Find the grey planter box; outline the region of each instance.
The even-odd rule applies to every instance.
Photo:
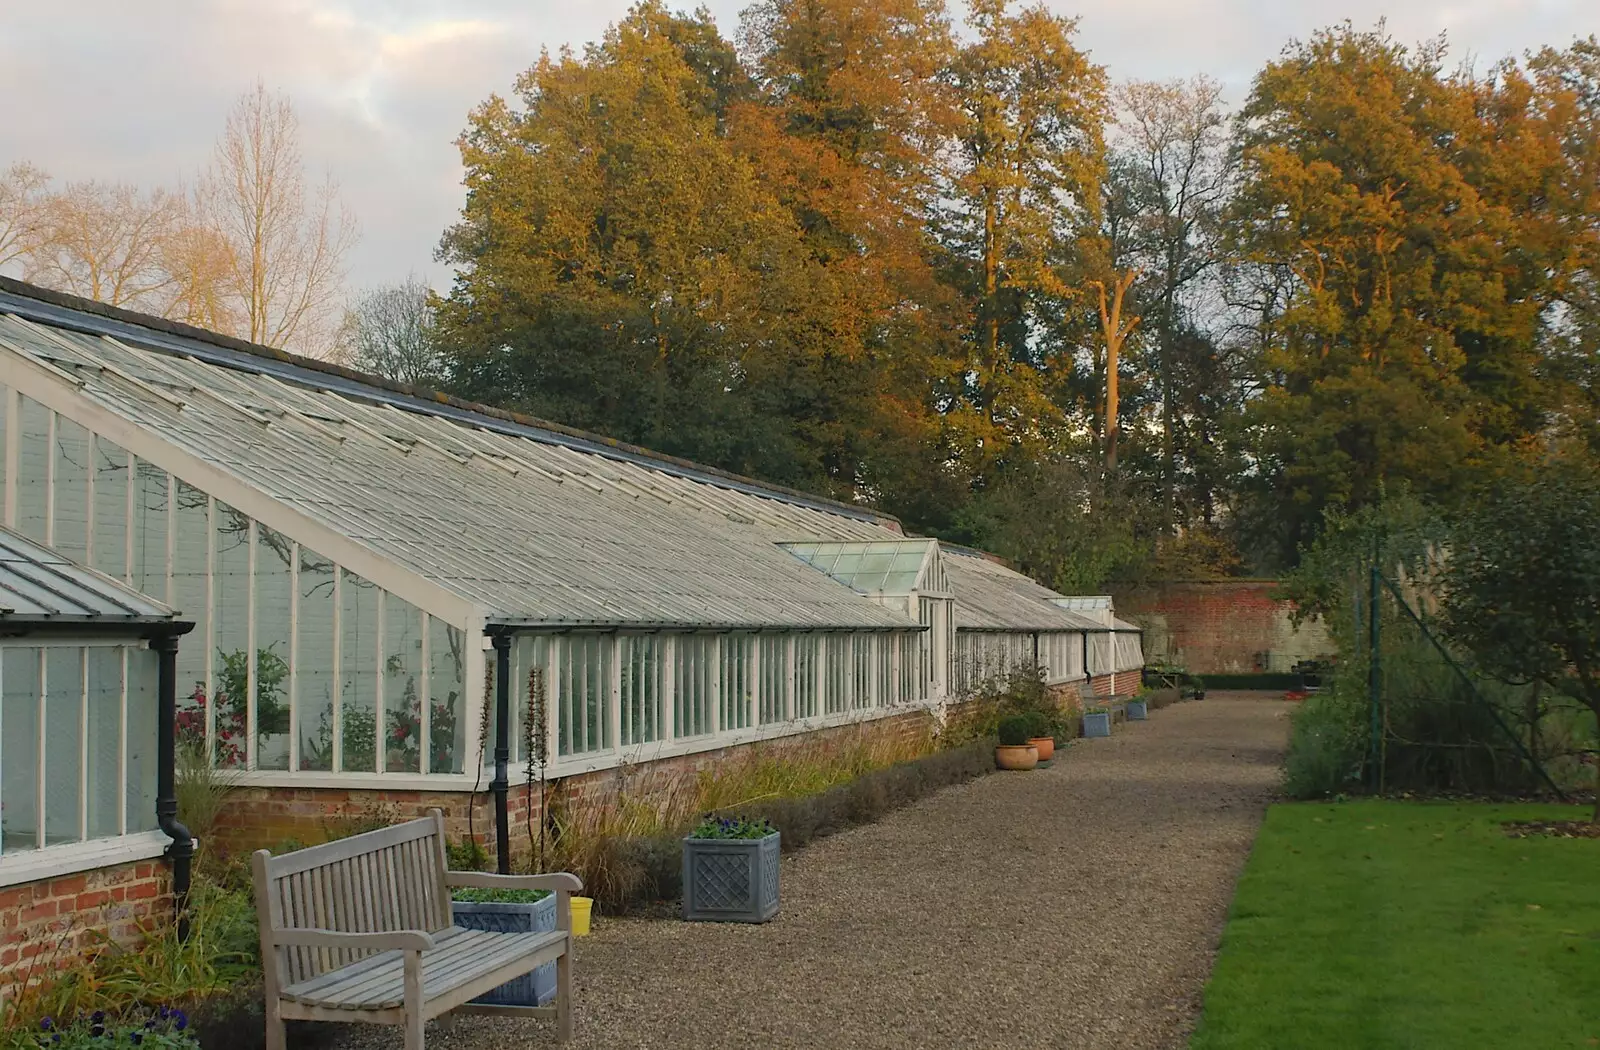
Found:
[[[1126,712],[1127,719],[1131,721],[1146,720],[1148,716],[1148,712],[1147,701],[1137,700],[1132,700],[1127,703]]]
[[[467,929],[509,933],[548,932],[556,929],[556,898],[554,894],[532,903],[482,903],[452,902],[453,921],[456,925]],[[542,1006],[553,1000],[556,992],[556,964],[552,962],[541,966],[530,973],[499,986],[470,1001],[476,1004],[514,1006]]]
[[[738,840],[685,838],[683,842],[683,915],[686,920],[760,923],[773,919],[779,908],[780,833],[775,832],[763,838]]]
[[[1111,733],[1111,713],[1106,711],[1092,712],[1083,714],[1083,737],[1109,737]]]

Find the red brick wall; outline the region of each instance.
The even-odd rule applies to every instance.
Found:
[[[1117,615],[1145,627],[1144,648],[1147,663],[1165,660],[1177,663],[1193,674],[1213,674],[1285,671],[1302,658],[1328,654],[1333,650],[1321,622],[1311,621],[1297,630],[1289,623],[1294,604],[1272,597],[1279,583],[1271,580],[1230,579],[1211,581],[1158,581],[1114,596]]]
[[[106,936],[126,946],[138,940],[141,926],[169,920],[173,905],[168,864],[159,860],[144,860],[0,889],[0,989],[62,969]]]
[[[494,837],[494,798],[486,787],[474,795],[468,792],[265,788],[251,787],[232,792],[210,836],[209,848],[238,852],[265,847],[277,851],[288,842],[309,846],[349,833],[358,819],[397,822],[422,816],[435,807],[444,813],[449,838],[458,842],[469,834],[468,807],[472,807],[471,832],[478,842],[492,848]],[[624,789],[640,800],[656,799],[669,792],[690,790],[701,771],[756,755],[771,757],[817,747],[860,733],[888,743],[908,744],[930,732],[932,720],[927,712],[917,711],[867,722],[638,763],[549,781],[543,789],[550,801],[601,796]],[[539,786],[512,785],[508,799],[513,851],[518,854],[526,850],[525,828],[530,804],[537,822],[542,807]]]
[[[1141,683],[1142,673],[1137,670],[1132,670],[1090,677],[1090,685],[1094,696],[1128,696],[1137,692]]]

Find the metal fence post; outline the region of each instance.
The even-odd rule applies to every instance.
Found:
[[[1382,725],[1380,708],[1382,683],[1381,674],[1381,633],[1380,570],[1375,562],[1370,569],[1368,603],[1369,691],[1369,740],[1368,773],[1369,787],[1376,791],[1382,783],[1381,769],[1381,741]]]

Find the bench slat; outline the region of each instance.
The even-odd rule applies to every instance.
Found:
[[[326,865],[400,843],[426,838],[436,832],[436,826],[432,818],[424,817],[416,820],[310,847],[272,858],[268,862],[268,875],[276,879],[292,873]]]
[[[526,960],[528,973],[565,947],[567,935],[562,932],[508,934],[460,930],[442,947],[421,954],[424,999],[436,999],[486,974]],[[385,1009],[404,1005],[404,952],[384,952],[357,964],[284,989],[283,997],[300,1003],[350,1010]]]

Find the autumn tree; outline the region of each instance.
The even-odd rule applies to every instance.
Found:
[[[814,402],[858,395],[832,384],[823,370],[831,347],[826,324],[817,320],[818,290],[796,221],[764,183],[760,171],[723,136],[717,59],[705,13],[685,19],[643,3],[582,55],[545,56],[516,82],[521,109],[496,96],[475,110],[460,143],[470,193],[461,221],[445,235],[440,257],[458,266],[458,278],[438,320],[459,389],[571,424],[764,476],[837,490],[824,461],[838,436],[789,393],[808,390]]]
[[[1080,288],[1087,267],[1076,247],[1097,219],[1104,162],[1105,73],[1072,43],[1076,24],[1039,6],[1010,10],[1005,0],[977,0],[967,18],[974,39],[962,49],[947,74],[962,114],[955,136],[956,156],[944,219],[945,244],[964,263],[975,292],[975,319],[961,400],[950,413],[965,452],[987,468],[1011,455],[1034,456],[1065,422],[1049,388],[1049,373],[1070,368],[1071,349],[1056,341],[1056,320]]]
[[[760,95],[733,109],[730,136],[794,218],[807,256],[815,327],[808,337],[815,366],[804,378],[823,387],[804,396],[813,425],[836,434],[827,469],[839,485],[880,503],[902,508],[919,522],[937,522],[962,486],[946,469],[945,435],[940,413],[959,377],[963,303],[940,273],[941,248],[928,225],[942,185],[941,150],[955,118],[954,103],[941,76],[955,50],[942,0],[763,0],[744,12],[741,51]],[[863,396],[837,401],[831,391],[860,391]]]
[[[309,185],[299,144],[299,121],[291,102],[258,82],[254,90],[240,96],[230,111],[211,166],[197,188],[196,203],[204,226],[215,231],[226,248],[227,272],[222,283],[230,306],[226,314],[236,327],[231,333],[264,345],[311,352],[326,350],[342,290],[344,259],[358,236],[354,219],[341,205],[331,177],[315,188]]]
[[[1246,436],[1256,465],[1253,493],[1282,525],[1280,541],[1287,555],[1313,534],[1326,508],[1370,503],[1389,484],[1404,484],[1425,497],[1444,498],[1461,489],[1466,469],[1490,462],[1497,447],[1522,439],[1542,425],[1535,341],[1544,292],[1528,233],[1537,227],[1518,218],[1517,191],[1533,184],[1539,164],[1495,117],[1496,86],[1444,73],[1442,43],[1409,50],[1379,31],[1361,32],[1344,25],[1295,45],[1258,75],[1240,118],[1241,184],[1228,216],[1231,248],[1243,263],[1290,274],[1280,312],[1269,319],[1258,374],[1264,392],[1249,405]]]
[[[17,261],[38,247],[45,223],[45,206],[48,198],[49,178],[41,169],[25,162],[17,162],[0,173],[0,270]]]
[[[171,278],[162,265],[163,245],[177,227],[183,202],[160,189],[146,193],[132,186],[77,181],[50,195],[39,206],[34,238],[22,259],[25,280],[116,306],[151,309],[164,294]]]

